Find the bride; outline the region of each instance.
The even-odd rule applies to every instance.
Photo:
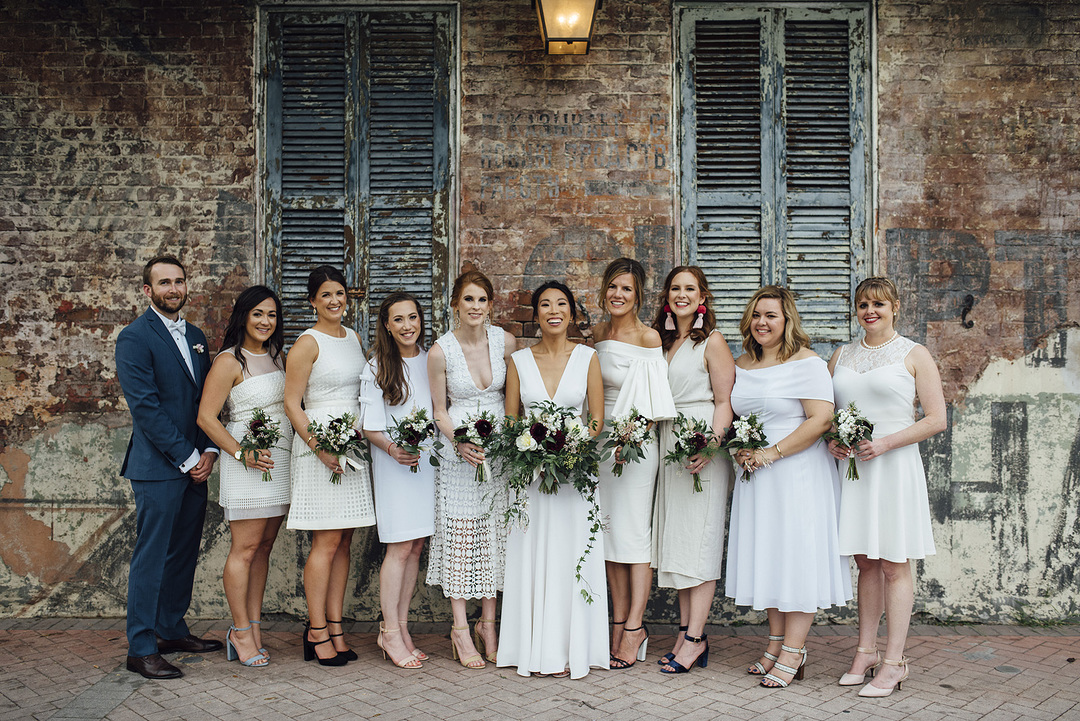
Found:
[[[571,487],[556,494],[539,493],[534,481],[528,489],[528,528],[512,527],[508,538],[498,660],[498,667],[516,666],[519,675],[583,678],[592,667],[609,668],[603,534],[598,535],[580,570],[581,583],[577,582],[576,565],[590,538],[589,503]],[[603,427],[604,398],[599,362],[594,349],[571,342],[567,336],[571,323],[576,320],[576,304],[572,292],[562,282],[547,281],[532,293],[534,320],[540,325],[541,339],[535,346],[514,352],[506,369],[506,414],[515,417],[545,400],[580,412],[586,402],[591,415],[590,433],[597,436]],[[592,594],[592,601],[585,600],[582,589]]]

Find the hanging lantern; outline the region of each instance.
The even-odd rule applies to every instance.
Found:
[[[548,54],[588,54],[596,13],[600,8],[603,0],[532,0],[537,12],[542,37]]]

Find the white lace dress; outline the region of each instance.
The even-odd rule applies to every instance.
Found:
[[[488,459],[488,482],[482,487],[475,482],[476,469],[454,453],[452,441],[446,441],[446,450],[436,474],[435,493],[435,531],[430,548],[426,583],[442,587],[445,596],[455,598],[493,598],[502,587],[506,552],[506,530],[502,520],[507,503],[507,494],[494,459]],[[453,426],[458,427],[468,415],[488,411],[497,419],[503,418],[506,369],[504,357],[504,331],[496,325],[488,328],[487,335],[492,382],[485,390],[476,386],[457,338],[451,331],[437,340],[445,356],[448,410]]]
[[[856,460],[860,480],[846,480],[847,461],[841,461],[839,466],[842,483],[839,523],[840,552],[846,555],[862,554],[870,558],[902,563],[910,559],[921,559],[935,553],[925,474],[917,443],[892,450],[867,462]],[[905,358],[917,344],[903,336],[876,350],[866,349],[858,341],[842,348],[834,370],[833,381],[838,410],[853,401],[859,410],[874,426],[873,436],[878,438],[900,431],[914,423],[915,380],[905,365]]]
[[[293,430],[284,412],[284,372],[281,366],[271,358],[269,353],[256,354],[240,349],[245,359],[245,368],[242,381],[231,389],[225,405],[230,420],[225,429],[240,443],[246,433],[253,412],[260,408],[273,420],[278,422],[282,436],[274,447],[270,449],[274,465],[269,482],[262,481],[262,471],[249,469],[228,454],[221,454],[219,503],[224,510],[225,521],[277,517],[287,513],[290,499],[290,465]],[[234,354],[234,348],[222,350],[222,354]]]
[[[325,530],[371,526],[376,522],[369,468],[364,462],[358,462],[359,471],[347,463],[339,484],[330,483],[331,472],[303,442],[301,434],[294,435],[292,459],[292,502],[287,523],[289,529]],[[312,367],[304,395],[304,407],[309,421],[326,422],[347,412],[360,417],[359,391],[361,374],[365,363],[359,340],[354,331],[348,329],[344,338],[336,338],[309,328],[301,335],[313,338],[319,346],[319,355]]]

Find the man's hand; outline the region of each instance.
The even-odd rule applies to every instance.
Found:
[[[219,455],[214,452],[202,452],[198,463],[188,472],[194,483],[202,483],[207,480]]]

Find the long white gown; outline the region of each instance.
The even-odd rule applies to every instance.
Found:
[[[284,393],[285,375],[281,366],[270,358],[269,352],[254,354],[242,349],[246,363],[242,381],[231,389],[225,404],[230,419],[226,429],[238,442],[242,442],[255,409],[262,409],[268,417],[278,423],[282,436],[270,451],[274,464],[269,481],[262,481],[262,471],[248,468],[228,454],[221,454],[219,504],[224,508],[225,521],[277,517],[287,513],[290,499],[290,470],[293,430],[284,410]],[[235,351],[229,347],[221,352],[231,354]]]
[[[653,507],[660,458],[656,434],[651,432],[644,447],[645,455],[637,463],[624,463],[621,477],[614,476],[614,457],[600,464],[598,496],[607,524],[605,531],[605,560],[628,564],[649,563],[651,559]],[[646,348],[615,340],[605,340],[596,344],[604,385],[606,426],[616,417],[625,416],[633,407],[648,420],[659,421],[671,419],[675,414],[675,406],[666,377],[666,365],[661,348]]]
[[[430,463],[428,450],[421,453],[416,473],[395,460],[384,451],[373,446],[371,450],[375,507],[379,540],[383,543],[401,542],[431,536],[434,531],[434,487],[435,469]],[[364,368],[360,397],[365,406],[363,428],[367,431],[385,431],[417,407],[426,409],[428,418],[433,419],[430,389],[427,372],[427,351],[420,350],[416,357],[403,359],[408,396],[398,405],[388,405],[376,380],[377,364],[372,358]]]
[[[451,441],[444,441],[448,445],[436,473],[435,494],[435,531],[430,547],[426,584],[441,586],[445,596],[455,598],[493,598],[502,587],[505,562],[506,532],[503,517],[507,502],[506,486],[502,484],[495,458],[488,458],[488,481],[482,486],[476,483],[476,468],[453,453]],[[498,422],[504,415],[504,391],[506,372],[504,356],[505,331],[496,326],[490,326],[487,335],[492,380],[487,388],[481,389],[476,386],[461,347],[453,333],[449,332],[437,340],[445,356],[447,393],[450,401],[448,411],[455,428],[463,423],[467,416],[488,410]]]
[[[925,474],[917,443],[892,450],[867,462],[856,460],[860,480],[843,480],[839,520],[839,541],[841,554],[849,555],[863,554],[872,559],[883,559],[898,563],[935,554]],[[904,364],[905,358],[917,344],[903,336],[875,351],[864,348],[857,342],[844,347],[835,367],[833,380],[838,410],[854,401],[861,414],[874,424],[873,437],[878,438],[900,431],[914,423],[915,380]],[[846,479],[848,461],[839,462],[840,477]]]
[[[527,490],[529,524],[525,531],[515,525],[509,534],[499,642],[498,667],[516,667],[519,675],[560,673],[569,668],[571,678],[583,678],[592,667],[609,669],[607,602],[603,533],[599,535],[580,572],[594,600],[590,604],[584,599],[574,569],[589,540],[589,503],[570,486],[553,495],[538,492],[535,482]],[[521,404],[525,410],[540,402],[550,400],[560,406],[581,410],[586,398],[588,370],[594,350],[580,344],[574,348],[553,398],[549,398],[530,348],[517,351],[512,356],[519,376]]]
[[[655,510],[652,566],[657,569],[658,587],[680,589],[690,588],[721,578],[728,495],[733,469],[724,457],[716,456],[700,472],[702,492],[694,492],[692,474],[681,464],[662,463],[659,472]],[[707,340],[697,344],[687,339],[671,356],[667,372],[676,410],[690,417],[712,423],[714,411],[714,397],[705,359]],[[661,458],[674,448],[673,422],[665,421],[659,425],[659,453]]]
[[[837,514],[839,502],[839,482],[835,461],[819,438],[808,449],[792,454],[754,472],[748,482],[736,481],[733,495],[726,575],[726,595],[734,599],[736,605],[754,608],[813,613],[820,608],[843,604],[852,597],[848,559],[840,554],[837,536]],[[816,356],[760,369],[746,370],[736,367],[736,378],[731,397],[734,412],[741,417],[755,412],[763,424],[769,445],[785,438],[806,419],[800,399],[833,401],[832,381],[825,362]]]
[[[288,529],[326,530],[372,526],[376,521],[369,470],[365,463],[359,462],[359,471],[347,463],[339,484],[330,483],[331,471],[310,451],[298,433],[294,436],[291,462],[292,500],[287,525]],[[348,412],[360,417],[359,393],[361,372],[364,366],[364,356],[356,333],[348,329],[344,338],[336,338],[308,328],[303,334],[312,337],[319,346],[319,355],[312,367],[304,395],[304,407],[309,420],[324,422]]]

